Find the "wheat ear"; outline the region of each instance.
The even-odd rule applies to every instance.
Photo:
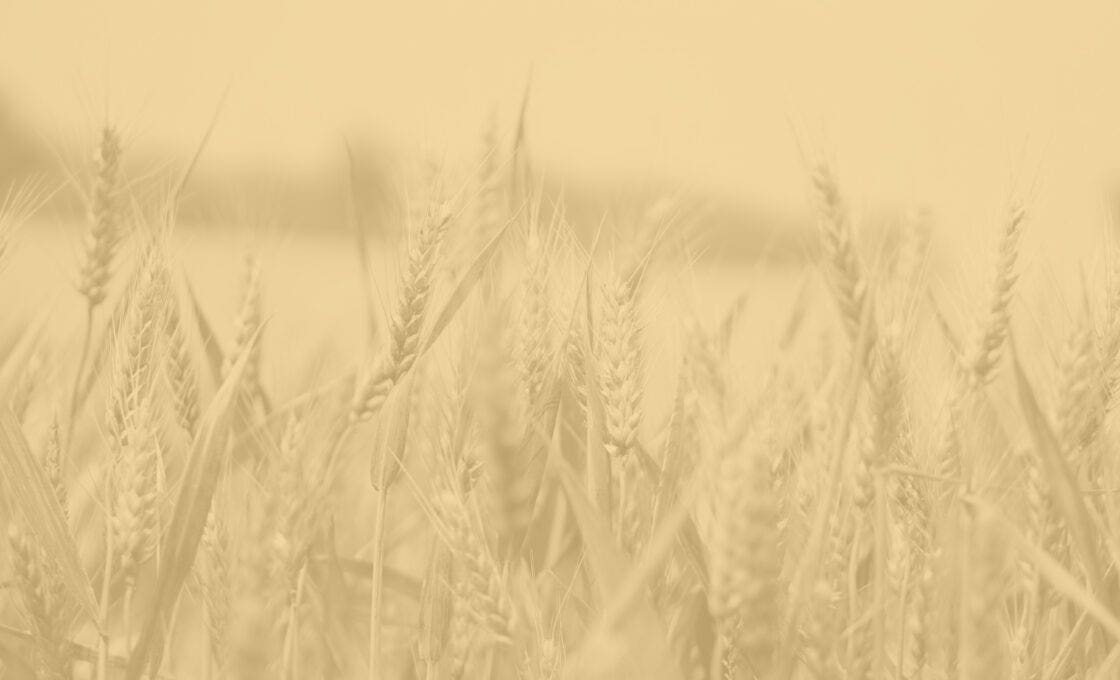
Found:
[[[636,445],[642,414],[642,373],[640,329],[637,305],[637,291],[633,284],[616,273],[604,292],[603,317],[600,336],[603,366],[601,376],[607,435],[604,445],[613,458],[624,458]]]
[[[433,494],[431,504],[439,533],[452,553],[465,581],[470,614],[475,623],[492,636],[493,641],[508,643],[512,640],[514,622],[513,607],[505,577],[492,554],[465,499],[445,485]]]
[[[104,301],[115,255],[122,238],[118,201],[122,149],[119,135],[114,127],[106,124],[101,131],[101,138],[94,157],[94,181],[89,200],[89,228],[85,236],[83,257],[80,266],[77,290],[87,301],[83,339],[73,384],[68,423],[68,441],[73,430],[78,408],[83,377],[92,339],[95,309]]]
[[[165,312],[164,336],[166,341],[166,351],[164,369],[170,389],[175,413],[179,425],[189,438],[193,439],[201,412],[198,390],[198,381],[178,306],[178,301],[168,283],[167,305]]]
[[[997,258],[986,307],[971,344],[964,357],[970,383],[974,386],[987,384],[991,379],[1002,354],[1003,346],[1009,331],[1010,319],[1010,305],[1018,275],[1016,268],[1020,239],[1027,216],[1024,206],[1017,202],[1012,202],[1008,209],[998,247]]]
[[[963,628],[960,638],[961,677],[965,680],[985,680],[989,678],[1005,677],[1005,631],[1001,609],[1004,595],[1004,575],[1005,545],[996,521],[981,510],[970,522],[965,569],[966,574],[963,610]]]
[[[204,558],[201,565],[202,596],[205,607],[204,617],[208,642],[207,677],[221,677],[227,665],[229,654],[228,646],[231,605],[231,583],[230,540],[225,522],[212,510],[203,533],[201,545]]]
[[[262,269],[259,257],[254,254],[249,254],[244,257],[240,304],[233,322],[234,335],[233,342],[224,359],[222,370],[223,377],[227,376],[242,357],[246,355],[246,366],[241,378],[240,390],[243,405],[256,396],[259,388],[260,372],[260,341],[254,340],[262,323],[261,295],[262,291],[261,275]]]
[[[121,238],[119,195],[120,189],[120,169],[122,150],[120,135],[112,125],[105,125],[101,131],[101,137],[94,156],[94,180],[89,199],[89,229],[85,237],[83,258],[79,272],[78,290],[86,299],[91,309],[97,307],[105,298],[114,257]]]
[[[46,550],[39,545],[33,536],[27,532],[14,520],[9,526],[8,538],[15,583],[26,607],[37,649],[38,675],[45,680],[70,680],[73,657],[69,639],[70,622],[69,611],[71,604],[55,563]],[[64,517],[69,520],[68,497],[61,469],[61,445],[58,425],[55,421],[50,429],[42,463],[57,500],[63,509]]]
[[[831,166],[822,162],[813,169],[811,178],[818,205],[820,241],[822,245],[828,281],[832,288],[844,328],[849,338],[854,341],[859,334],[863,310],[868,286],[864,269],[856,248],[850,217]]]
[[[709,544],[709,578],[708,605],[716,626],[720,647],[713,656],[711,677],[720,677],[727,655],[740,649],[752,668],[762,674],[769,668],[777,641],[773,623],[779,619],[778,578],[780,566],[777,526],[777,501],[772,491],[770,463],[759,449],[731,453],[720,462],[714,490],[712,528]]]
[[[367,371],[364,379],[359,381],[352,398],[349,417],[351,423],[369,419],[379,412],[392,388],[411,368],[418,357],[421,333],[433,286],[433,275],[437,264],[440,247],[452,217],[449,212],[443,211],[429,216],[417,233],[409,249],[407,267],[401,278],[398,295],[398,302],[389,326],[388,347]]]

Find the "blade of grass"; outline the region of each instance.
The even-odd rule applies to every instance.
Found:
[[[221,384],[221,376],[226,354],[221,347],[207,315],[203,309],[189,278],[184,273],[183,278],[191,305],[199,334],[202,340],[207,359],[207,364],[212,378],[215,384]],[[251,387],[251,393],[260,400],[266,414],[272,413],[272,401],[260,381],[259,376]]]
[[[213,380],[217,383],[221,381],[221,370],[224,358],[224,353],[218,342],[212,326],[198,299],[190,280],[184,272],[183,278],[188,296],[191,302],[194,316],[207,358],[207,363]]]
[[[990,513],[1002,526],[1004,533],[1025,558],[1035,565],[1040,575],[1056,590],[1098,622],[1116,641],[1120,641],[1120,620],[1115,613],[1051,555],[1027,539],[1012,522],[1008,520],[993,504],[985,500],[973,497],[965,497],[967,502]]]
[[[356,241],[357,251],[362,278],[362,289],[365,305],[368,341],[372,344],[376,337],[379,325],[377,299],[374,281],[369,262],[369,239],[366,232],[366,222],[363,218],[357,196],[357,169],[353,151],[348,141],[344,140],[347,161],[348,193],[349,214]]]
[[[1116,646],[1110,653],[1097,669],[1092,680],[1106,680],[1109,678],[1115,677],[1114,670],[1120,660],[1120,646]]]
[[[447,326],[455,316],[481,277],[507,231],[515,222],[517,215],[516,213],[506,224],[488,243],[477,256],[459,281],[449,297],[437,315],[420,350],[421,354],[427,351],[438,339]]]
[[[793,308],[784,326],[783,331],[778,342],[778,350],[787,351],[796,339],[802,327],[807,312],[808,312],[813,290],[810,285],[811,279],[807,274],[799,285],[799,289],[793,304]]]
[[[190,160],[177,181],[169,203],[172,208],[177,205],[182,196],[182,194],[211,138],[232,87],[232,83],[225,87],[220,96],[213,113],[202,136],[199,141]]]
[[[164,544],[166,556],[157,575],[154,591],[149,604],[140,638],[130,658],[126,672],[126,680],[139,680],[147,664],[150,676],[155,674],[159,667],[165,614],[171,611],[192,568],[215,490],[229,450],[228,443],[237,389],[245,369],[249,352],[245,352],[237,362],[209,405],[200,423],[198,433],[182,476],[182,482],[173,508]],[[259,339],[261,328],[250,341],[250,346]]]
[[[130,292],[133,288],[141,267],[137,265],[132,268],[124,285],[122,294],[118,296],[107,324],[90,356],[92,360],[83,381],[82,375],[75,375],[75,380],[80,386],[75,395],[72,407],[71,423],[68,427],[72,427],[73,423],[89,396],[101,373],[109,363],[110,353],[118,331],[122,326],[130,305]]]
[[[1019,357],[1016,345],[1012,340],[1009,344],[1013,362],[1019,399],[1025,418],[1035,444],[1033,448],[1046,472],[1047,482],[1062,515],[1077,547],[1094,591],[1103,594],[1103,571],[1093,536],[1091,523],[1081,494],[1059,446],[1058,441],[1040,407],[1033,389],[1026,376]]]
[[[0,395],[6,395],[11,393],[13,387],[26,367],[28,359],[32,355],[42,339],[48,318],[48,314],[45,310],[35,316],[34,320],[29,323],[11,348],[6,353],[6,358],[0,366]]]
[[[865,381],[868,357],[872,335],[872,321],[873,297],[869,295],[864,303],[859,332],[855,344],[841,413],[843,418],[838,435],[834,441],[829,463],[824,495],[818,504],[804,548],[791,576],[789,612],[783,630],[774,678],[791,678],[796,667],[795,645],[798,639],[795,633],[801,613],[802,601],[819,567],[819,557],[825,544],[830,515],[843,483],[844,457],[853,428],[853,421],[861,388]]]
[[[963,354],[962,343],[944,314],[942,309],[932,292],[927,292],[927,298],[936,320],[938,322],[938,326],[950,348],[954,361],[959,362]]]
[[[381,430],[380,454],[371,456],[370,481],[374,489],[380,491],[382,487],[380,480],[383,474],[383,483],[385,488],[391,487],[400,471],[401,462],[406,449],[409,418],[412,405],[411,398],[416,371],[409,371],[403,382],[390,392],[387,406],[383,411],[379,426]],[[384,457],[384,471],[380,463]]]
[[[63,511],[41,465],[33,455],[16,416],[9,408],[0,413],[0,472],[9,498],[22,508],[29,527],[57,564],[65,586],[74,600],[91,621],[97,621],[98,608],[91,584],[81,565],[78,550],[69,530]]]
[[[615,542],[610,528],[603,523],[601,513],[595,506],[574,472],[561,460],[558,469],[558,477],[583,538],[588,564],[601,601],[610,602],[600,622],[587,637],[583,647],[566,667],[566,677],[598,677],[597,670],[616,669],[621,653],[634,667],[635,677],[652,678],[679,678],[683,674],[667,651],[665,628],[648,602],[641,597],[646,590],[639,584],[630,583],[633,570],[624,554]],[[619,634],[628,644],[621,648],[611,644]],[[650,572],[658,560],[649,560],[642,573]],[[642,653],[625,655],[626,648]],[[622,596],[610,597],[613,592]]]
[[[629,572],[604,612],[603,625],[610,627],[618,625],[629,613],[647,590],[648,585],[657,576],[658,571],[669,557],[680,536],[696,530],[691,515],[696,500],[700,493],[702,474],[695,474],[672,508],[666,514],[664,519],[654,530],[638,563]]]

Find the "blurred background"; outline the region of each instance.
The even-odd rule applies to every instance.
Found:
[[[1027,195],[1034,219],[1027,254],[1045,249],[1048,268],[1096,252],[1108,233],[1120,152],[1120,104],[1115,75],[1120,59],[1120,4],[1107,0],[1064,3],[972,2],[927,3],[790,1],[773,3],[582,0],[370,3],[360,0],[199,0],[191,3],[44,0],[0,3],[0,182],[37,169],[58,176],[58,163],[80,168],[89,155],[97,128],[107,115],[124,126],[133,176],[153,175],[185,164],[228,91],[184,206],[184,225],[244,223],[246,213],[295,233],[345,231],[346,143],[357,149],[364,167],[378,167],[378,156],[457,162],[478,158],[489,123],[509,137],[527,88],[526,144],[534,166],[583,210],[591,227],[619,195],[681,191],[704,205],[718,254],[750,253],[778,242],[776,251],[804,255],[812,233],[805,157],[823,154],[834,162],[846,194],[868,230],[921,207],[930,210],[938,243],[953,243],[952,256],[969,259],[978,234],[991,233],[1010,194]],[[61,238],[38,247],[65,286],[81,230],[66,217],[80,214],[81,201],[69,190],[61,192],[40,221],[61,228]],[[224,254],[228,244],[208,239],[201,247]]]
[[[798,144],[834,157],[852,196],[876,205],[928,203],[949,223],[980,220],[1003,201],[1010,184],[1033,187],[1042,217],[1060,216],[1065,230],[1098,218],[1107,181],[1120,159],[1120,104],[1114,73],[1120,62],[1120,4],[1104,0],[1065,3],[969,2],[928,3],[791,1],[770,3],[589,0],[371,3],[360,0],[203,0],[187,3],[46,0],[0,3],[0,83],[3,105],[2,161],[7,171],[46,144],[70,153],[87,142],[106,111],[127,124],[134,153],[147,150],[157,157],[188,156],[228,86],[230,93],[201,170],[212,175],[270,172],[294,185],[337,168],[344,136],[455,157],[475,150],[488,115],[512,119],[530,72],[529,142],[536,161],[556,174],[596,182],[679,182],[729,202],[778,213],[804,211],[806,178]]]

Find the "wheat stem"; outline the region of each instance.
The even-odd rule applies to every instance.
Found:
[[[68,448],[72,437],[78,409],[83,375],[85,371],[85,365],[88,359],[91,344],[94,314],[94,305],[87,305],[84,327],[83,339],[71,395],[70,411],[67,426],[67,433],[66,442]]]
[[[298,609],[301,601],[306,579],[307,567],[305,563],[299,572],[295,589],[291,594],[287,613],[288,621],[285,637],[281,677],[285,680],[299,680],[299,628]]]
[[[717,632],[713,637],[712,651],[711,655],[709,676],[710,680],[721,680],[723,677],[724,660],[727,652],[727,642],[724,634]]]
[[[135,586],[130,584],[126,588],[123,597],[122,608],[123,630],[125,641],[125,650],[131,650],[133,642],[132,633],[132,625],[133,603],[135,591]]]
[[[107,508],[105,515],[105,554],[99,605],[99,636],[97,662],[97,680],[108,680],[109,634],[109,616],[112,574],[114,561],[114,542],[111,513]],[[111,475],[106,475],[106,500],[112,498]]]
[[[376,492],[376,500],[373,529],[373,533],[370,611],[369,658],[368,680],[377,680],[385,676],[382,672],[382,602],[383,558],[385,523],[387,508],[388,489],[383,485],[387,456],[383,456],[379,476],[379,488]]]

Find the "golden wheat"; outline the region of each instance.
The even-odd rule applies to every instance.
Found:
[[[1120,270],[1111,270],[1102,296],[1088,274],[1067,328],[1026,328],[1016,320],[1030,299],[1018,280],[1027,207],[1013,199],[999,225],[990,285],[963,331],[940,308],[929,215],[919,210],[876,252],[833,167],[819,162],[807,178],[817,210],[824,289],[811,276],[777,323],[759,308],[778,299],[737,284],[711,296],[719,270],[693,251],[699,228],[674,197],[656,196],[640,207],[632,230],[611,214],[599,239],[584,239],[577,219],[495,127],[486,132],[483,153],[465,173],[449,162],[401,179],[424,198],[397,242],[376,243],[398,267],[375,267],[363,251],[362,300],[388,299],[363,359],[335,349],[303,352],[267,320],[287,309],[288,273],[255,250],[242,262],[242,288],[227,295],[234,322],[224,343],[210,324],[210,304],[174,265],[172,207],[145,205],[151,193],[128,182],[120,134],[108,124],[97,143],[75,300],[85,312],[76,342],[17,318],[0,343],[0,500],[10,529],[0,598],[0,659],[7,677],[84,678],[619,678],[765,680],[1115,677],[1120,641],[1114,403],[1120,377]],[[0,208],[0,263],[22,256],[13,234],[43,195],[29,183]]]

